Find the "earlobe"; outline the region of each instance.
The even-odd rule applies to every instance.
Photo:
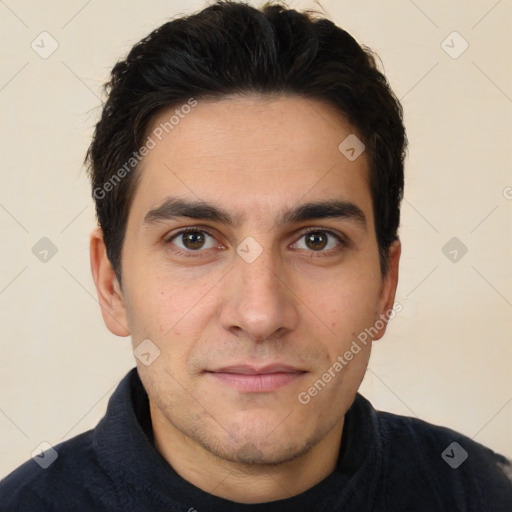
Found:
[[[101,228],[97,227],[92,231],[90,239],[90,257],[91,269],[96,288],[104,322],[109,330],[114,334],[118,336],[126,336],[130,335],[127,319],[124,296],[113,268],[108,258]]]
[[[380,325],[384,324],[383,326],[374,337],[374,341],[380,339],[385,333],[390,314],[394,309],[395,297],[399,273],[399,263],[401,252],[401,244],[399,240],[396,240],[389,246],[388,269],[386,274],[383,279],[376,320],[376,325]]]

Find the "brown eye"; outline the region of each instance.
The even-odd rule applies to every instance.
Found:
[[[190,233],[185,233],[181,235],[182,237],[182,241],[184,246],[189,249],[194,250],[200,249],[204,243],[205,239],[204,234],[200,232],[188,232]]]
[[[214,248],[216,245],[215,239],[209,234],[206,231],[194,229],[188,229],[180,232],[171,237],[168,241],[168,243],[172,244],[183,250],[191,252],[198,252],[204,249]]]
[[[330,231],[317,229],[304,233],[294,245],[294,249],[302,249],[311,253],[313,252],[329,254],[339,249],[341,249],[347,245],[340,235]]]
[[[324,249],[328,241],[328,237],[324,233],[320,232],[314,232],[308,233],[305,237],[305,242],[308,248],[315,250],[320,250]]]

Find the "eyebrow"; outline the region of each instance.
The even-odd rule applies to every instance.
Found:
[[[232,214],[221,207],[204,201],[191,201],[173,197],[168,197],[160,206],[147,212],[144,218],[144,223],[148,225],[184,217],[198,220],[218,222],[233,227],[239,226],[246,220],[246,216],[242,214]],[[297,223],[306,221],[332,218],[349,220],[361,224],[366,230],[366,217],[362,210],[354,203],[343,200],[327,200],[304,203],[287,210],[279,215],[276,221],[278,225]]]

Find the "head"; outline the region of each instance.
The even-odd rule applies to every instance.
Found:
[[[134,348],[150,339],[150,356],[137,361],[140,375],[149,396],[154,424],[167,426],[216,456],[237,462],[276,464],[300,456],[340,425],[364,376],[372,343],[359,344],[359,351],[338,371],[334,366],[362,332],[380,321],[371,338],[380,339],[394,301],[400,251],[398,231],[406,141],[400,106],[370,52],[327,19],[273,5],[258,9],[239,3],[219,2],[194,15],[167,22],[133,47],[126,59],[116,64],[107,87],[108,96],[87,157],[99,224],[91,239],[92,268],[106,325],[117,335],[131,335]],[[331,377],[308,401],[299,399],[328,371]],[[248,380],[237,374],[256,371],[270,375],[252,379],[262,390],[248,389]]]

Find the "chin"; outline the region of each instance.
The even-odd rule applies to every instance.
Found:
[[[223,443],[207,443],[202,446],[214,455],[226,461],[237,464],[251,466],[261,465],[272,466],[276,466],[293,460],[303,455],[308,452],[315,442],[311,440],[301,440],[295,444],[289,441],[285,444],[279,441],[270,443],[264,439],[260,440],[240,440],[236,443],[229,444]]]
[[[211,429],[194,431],[195,440],[205,449],[217,457],[232,463],[247,465],[279,465],[293,460],[305,454],[326,435],[328,430],[325,426],[312,427],[310,433],[304,422],[300,422],[290,416],[285,419],[270,421],[268,417],[251,418],[245,417],[243,423],[231,423],[225,430]],[[294,428],[292,432],[286,422],[290,420]]]

